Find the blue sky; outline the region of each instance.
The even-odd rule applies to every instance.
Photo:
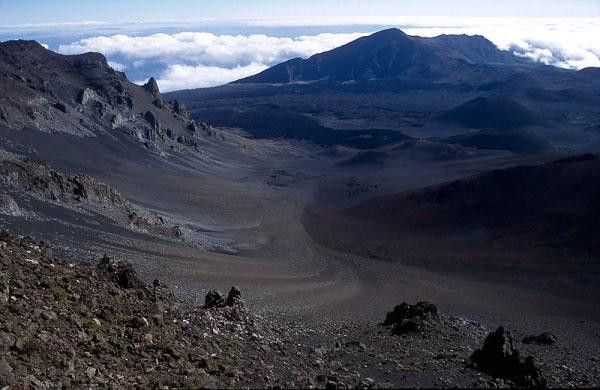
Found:
[[[367,18],[393,14],[421,16],[526,16],[600,16],[600,0],[468,0],[456,1],[434,0],[314,0],[293,1],[277,0],[103,0],[0,0],[0,25],[10,25],[32,23],[53,23],[76,22],[86,20],[98,20],[113,23],[145,20],[161,21],[186,20],[197,21],[206,19],[233,20],[261,18],[294,18],[307,19],[326,16],[338,18],[359,16]]]

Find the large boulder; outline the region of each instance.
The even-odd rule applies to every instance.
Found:
[[[126,289],[138,289],[147,290],[147,286],[139,277],[133,268],[131,264],[125,262],[117,261],[105,255],[97,267],[98,270],[107,276],[117,285],[121,288]]]
[[[217,290],[211,290],[213,291],[209,291],[205,297],[205,302],[204,307],[207,308],[219,307],[223,307],[227,304],[225,298],[221,292]]]
[[[422,332],[426,330],[436,323],[437,323],[439,319],[437,307],[435,305],[428,302],[423,301],[413,305],[411,305],[405,302],[395,307],[393,311],[387,313],[385,321],[381,324],[384,326],[393,326],[392,333],[399,335],[409,333]]]
[[[243,303],[242,297],[240,289],[234,286],[235,287],[232,287],[229,293],[227,298],[226,303],[227,306],[231,306],[242,305]]]
[[[213,290],[208,292],[205,298],[204,308],[212,308],[216,307],[219,308],[240,306],[244,304],[242,299],[241,292],[238,287],[233,286],[229,292],[226,298],[221,292],[217,290]]]
[[[470,363],[474,368],[497,378],[503,378],[513,381],[517,386],[534,387],[546,387],[546,382],[539,369],[535,365],[533,357],[529,356],[524,359],[522,358],[519,350],[515,348],[513,338],[510,332],[501,327],[495,331],[490,333],[486,338],[482,348],[475,351],[470,358]]]

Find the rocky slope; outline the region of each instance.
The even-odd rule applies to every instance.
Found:
[[[245,307],[240,291],[233,287],[227,297],[216,291],[208,292],[204,304],[179,300],[158,280],[147,286],[127,263],[104,257],[97,266],[73,264],[69,259],[57,258],[48,244],[2,232],[0,240],[0,385],[41,388],[107,386],[130,387],[298,387],[347,388],[436,386],[483,387],[542,386],[547,379],[550,385],[595,385],[599,368],[597,361],[572,360],[574,352],[559,341],[518,346],[512,335],[502,329],[490,334],[480,324],[440,313],[432,304],[400,305],[387,315],[383,325],[337,324],[314,326],[257,315]],[[569,358],[569,372],[554,363]],[[522,358],[522,349],[536,357]]]
[[[185,106],[179,101],[166,101],[161,95],[156,81],[152,78],[143,86],[138,86],[128,81],[125,75],[112,69],[104,56],[98,53],[88,53],[70,56],[62,55],[49,51],[34,41],[10,41],[0,43],[0,82],[3,87],[0,97],[0,125],[14,129],[32,128],[51,133],[66,133],[81,137],[109,136],[115,132],[125,132],[153,151],[167,150],[198,149],[197,137],[209,137],[214,130],[205,124],[198,124],[190,120]]]
[[[53,169],[45,163],[10,153],[0,149],[0,193],[3,197],[0,203],[0,213],[16,216],[34,215],[33,210],[20,206],[10,195],[25,200],[32,198],[70,208],[74,207],[79,209],[93,211],[109,217],[119,224],[134,230],[147,232],[168,237],[178,237],[182,234],[178,227],[167,223],[165,219],[132,204],[129,200],[109,186],[87,175],[66,175]]]

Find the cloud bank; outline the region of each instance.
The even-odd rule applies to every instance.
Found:
[[[59,52],[66,54],[74,54],[92,51],[101,52],[107,56],[111,65],[117,70],[124,71],[134,78],[142,73],[141,82],[156,74],[161,90],[167,91],[184,88],[205,87],[222,84],[260,72],[268,67],[295,57],[307,57],[320,52],[332,49],[365,35],[365,33],[333,34],[328,33],[309,36],[301,36],[292,38],[261,35],[218,35],[202,32],[185,32],[170,35],[162,33],[136,37],[126,35],[100,36],[83,39],[73,43],[59,46]]]
[[[219,85],[260,72],[268,67],[295,57],[305,58],[317,53],[332,49],[372,32],[363,31],[354,33],[325,33],[292,37],[279,37],[260,34],[246,35],[217,35],[205,32],[183,32],[171,34],[161,33],[137,36],[123,34],[86,38],[67,44],[60,45],[58,51],[65,54],[75,54],[90,51],[96,51],[105,54],[113,68],[126,72],[131,79],[141,83],[151,76],[156,76],[163,91]],[[492,18],[484,19],[410,18],[393,24],[411,35],[432,36],[443,34],[482,34],[503,50],[509,50],[520,56],[548,64],[566,68],[579,69],[590,66],[600,66],[600,41],[596,37],[600,36],[600,19],[588,18],[574,18],[520,19]]]

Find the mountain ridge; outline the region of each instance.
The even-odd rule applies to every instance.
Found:
[[[501,51],[491,42],[482,36],[446,35],[430,38],[411,36],[396,28],[391,28],[361,38],[329,51],[313,55],[307,59],[295,58],[272,67],[256,75],[238,80],[233,83],[282,83],[325,80],[345,81],[392,78],[411,70],[422,76],[433,77],[449,72],[453,68],[469,65],[490,64],[516,65],[527,62],[507,52]]]

